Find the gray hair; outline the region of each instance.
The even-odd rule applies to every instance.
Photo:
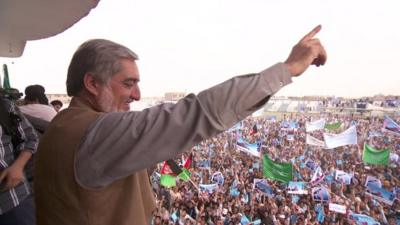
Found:
[[[120,59],[129,59],[133,61],[138,59],[138,56],[132,51],[126,47],[108,40],[100,39],[93,39],[84,43],[77,49],[72,58],[68,70],[66,85],[67,87],[67,94],[70,96],[76,96],[84,87],[83,81],[85,73],[92,73],[96,80],[104,84],[106,84],[114,74],[120,72]]]

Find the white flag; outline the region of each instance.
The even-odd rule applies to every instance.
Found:
[[[306,143],[310,145],[322,147],[326,146],[324,145],[326,144],[322,141],[308,134],[307,133],[306,139]]]
[[[357,144],[357,134],[356,127],[354,126],[352,126],[345,131],[339,134],[330,134],[324,133],[324,137],[325,143],[327,149],[331,149],[342,146],[348,145],[352,145]]]
[[[326,119],[321,119],[316,121],[310,122],[306,122],[306,132],[311,132],[317,130],[324,129],[326,121],[324,120]]]

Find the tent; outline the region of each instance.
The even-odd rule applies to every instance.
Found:
[[[27,1],[23,0],[0,0],[0,57],[18,57],[22,55],[27,41],[32,40],[36,40],[51,37],[64,31],[84,17],[89,14],[90,11],[97,6],[99,0],[31,0]]]

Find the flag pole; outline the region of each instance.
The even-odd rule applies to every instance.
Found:
[[[199,188],[187,174],[185,174],[185,178],[187,178],[187,179],[196,189],[199,193],[201,192]]]
[[[201,191],[199,187],[189,178],[188,181],[189,179],[189,181],[195,188],[198,192],[199,193],[201,193]]]

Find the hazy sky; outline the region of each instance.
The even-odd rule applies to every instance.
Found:
[[[12,86],[22,90],[29,84],[40,84],[46,87],[46,93],[65,93],[66,72],[72,54],[81,43],[91,38],[106,38],[126,45],[138,54],[140,58],[138,62],[140,72],[142,96],[160,96],[169,91],[198,92],[235,75],[256,72],[286,59],[293,45],[306,33],[320,23],[323,27],[318,35],[328,52],[328,60],[326,66],[319,68],[312,68],[278,93],[279,96],[328,95],[355,97],[381,93],[400,95],[400,1],[338,0],[333,1],[321,0],[317,1],[297,0],[163,0],[101,0],[99,4],[89,15],[61,34],[50,38],[28,42],[22,58],[0,58],[0,63],[8,63]]]

